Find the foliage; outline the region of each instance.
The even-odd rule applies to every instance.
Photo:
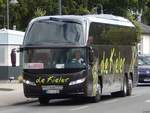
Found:
[[[150,0],[62,0],[62,14],[67,15],[67,14],[72,15],[82,15],[92,13],[96,13],[96,12],[100,13],[103,8],[104,13],[109,14],[107,13],[117,15],[129,18],[129,12],[133,17],[132,21],[133,20],[136,20],[137,14],[136,15],[137,10],[139,12],[143,11],[143,15],[142,18],[143,22],[144,22],[150,25],[150,13],[149,15],[150,9]],[[28,24],[31,19],[38,16],[49,15],[57,15],[59,10],[59,6],[58,1],[60,0],[18,0],[18,4],[14,5],[12,5],[10,4],[9,10],[10,8],[10,27],[11,29],[13,25],[16,25],[18,30],[25,30]],[[0,0],[0,15],[4,15],[2,16],[5,17],[5,23],[4,20],[3,22],[4,18],[0,20],[1,25],[6,24],[6,0]]]
[[[136,38],[137,36],[137,41],[135,42],[139,42],[140,41],[140,37],[141,33],[142,32],[139,24],[135,19],[135,17],[130,13],[132,12],[128,12],[127,15],[128,19],[134,24],[136,28],[136,33],[137,31],[136,36],[137,34]]]
[[[147,0],[145,3],[145,5],[142,18],[144,23],[148,24],[149,26],[150,24],[150,0]]]
[[[23,83],[23,76],[21,75],[20,74],[17,78],[18,83]]]
[[[37,8],[37,10],[35,12],[35,16],[34,17],[44,16],[46,13],[46,11],[41,9],[42,8]]]

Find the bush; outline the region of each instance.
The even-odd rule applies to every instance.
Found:
[[[23,83],[23,76],[21,75],[20,74],[17,78],[17,79],[19,83]]]

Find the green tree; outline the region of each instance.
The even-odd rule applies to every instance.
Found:
[[[6,22],[6,3],[5,5],[6,0],[0,0],[0,28],[4,28],[6,26],[4,25]]]
[[[10,17],[11,17],[10,21],[11,23],[10,27],[11,29],[14,24],[17,25],[17,28],[22,30],[26,30],[25,29],[30,21],[30,20],[36,16],[45,15],[52,15],[57,14],[58,10],[58,7],[56,3],[55,4],[56,0],[42,0],[44,1],[38,0],[18,0],[18,4],[12,7],[10,7],[10,15],[11,13]],[[41,14],[42,13],[44,14]]]
[[[145,5],[142,17],[142,21],[147,24],[150,25],[150,1],[148,0],[145,2]]]
[[[133,20],[136,20],[137,14],[136,12],[138,11],[139,12],[143,11],[142,21],[150,25],[150,13],[149,15],[150,9],[150,0],[62,0],[62,14],[65,15],[69,14],[70,15],[82,15],[92,13],[90,12],[95,13],[97,12],[100,13],[102,8],[105,14],[112,14],[121,16],[126,17],[131,19],[131,15]],[[18,0],[18,4],[16,5],[10,5],[10,28],[12,28],[14,24],[15,25],[17,26],[17,29],[24,30],[27,26],[30,20],[35,17],[45,15],[58,15],[59,7],[58,0]],[[0,15],[4,15],[5,17],[5,24],[6,22],[6,0],[0,0]],[[3,25],[4,21],[3,23],[2,18],[0,18],[0,24]]]

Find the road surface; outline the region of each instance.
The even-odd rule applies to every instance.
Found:
[[[92,103],[84,102],[79,100],[63,99],[59,99],[51,100],[49,104],[45,106],[41,106],[38,102],[37,99],[28,99],[23,96],[23,92],[22,89],[20,90],[13,90],[15,91],[7,90],[0,90],[0,113],[150,113],[150,86],[141,86],[143,87],[138,87],[134,88],[132,96],[126,97],[105,96],[103,96],[101,101],[97,103]],[[23,86],[18,87],[20,88]]]

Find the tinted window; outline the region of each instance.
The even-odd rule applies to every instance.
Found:
[[[82,44],[83,42],[83,38],[82,25],[78,23],[58,21],[54,21],[46,20],[45,21],[41,21],[33,23],[32,28],[31,26],[30,30],[26,36],[24,42],[24,44],[37,44],[54,43],[65,43]]]
[[[95,23],[91,23],[89,33],[89,35],[94,37],[94,44],[111,44],[116,45],[114,44],[121,45],[125,45],[134,44],[136,41],[136,33],[134,28],[126,27],[122,26],[118,26],[105,24]]]
[[[24,51],[24,62],[25,66],[27,65],[39,63],[41,65],[46,69],[47,67],[48,69],[55,68],[85,68],[86,64],[86,52],[85,50],[87,49],[81,48],[69,48],[65,49],[29,49]],[[23,67],[26,68],[30,68],[29,66],[27,67]]]

